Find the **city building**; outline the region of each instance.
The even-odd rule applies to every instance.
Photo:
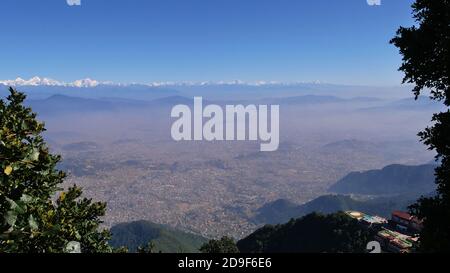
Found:
[[[413,216],[406,212],[400,211],[394,211],[393,213],[392,211],[391,226],[392,226],[397,230],[406,233],[411,234],[415,234],[420,233],[423,227],[423,221],[419,220],[417,217]]]
[[[345,213],[352,218],[358,220],[361,224],[362,225],[367,228],[371,228],[375,229],[380,228],[388,223],[388,220],[382,217],[369,215],[358,211],[346,211]]]
[[[408,253],[412,252],[418,241],[418,237],[414,237],[403,234],[402,233],[385,228],[382,228],[382,230],[378,232],[374,239],[379,242],[383,250],[388,252],[401,253]]]
[[[418,242],[419,237],[418,235],[423,226],[422,221],[406,212],[398,211],[392,212],[392,217],[389,221],[383,217],[370,215],[357,211],[346,211],[345,213],[350,217],[357,220],[362,226],[376,232],[374,239],[379,242],[383,251],[395,253],[408,253],[413,252]]]

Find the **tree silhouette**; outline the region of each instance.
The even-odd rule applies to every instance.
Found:
[[[420,250],[424,252],[437,252],[450,251],[450,112],[448,108],[450,104],[449,73],[448,66],[450,62],[449,56],[450,42],[450,0],[418,0],[412,5],[413,11],[413,16],[417,24],[408,28],[400,27],[395,38],[391,39],[391,43],[398,47],[403,58],[403,62],[399,70],[405,73],[403,83],[411,83],[415,85],[413,89],[416,99],[423,92],[429,89],[431,99],[444,102],[448,111],[434,114],[432,119],[433,125],[419,134],[420,138],[430,149],[437,152],[436,161],[440,160],[441,164],[436,170],[437,196],[430,198],[422,198],[415,204],[410,207],[411,212],[424,220],[424,228],[421,234],[420,243]]]
[[[232,238],[225,236],[218,240],[211,240],[200,247],[200,252],[205,253],[239,253],[239,249],[237,247],[235,242]]]
[[[41,134],[45,131],[44,124],[36,120],[36,115],[31,109],[24,106],[25,95],[10,87],[10,95],[4,100],[0,100],[0,252],[100,252],[111,252],[108,242],[110,236],[108,230],[97,231],[101,222],[99,218],[105,214],[106,203],[93,202],[89,199],[81,198],[82,190],[74,185],[66,191],[60,192],[60,186],[66,176],[64,172],[57,170],[56,165],[61,160],[60,156],[51,154]]]

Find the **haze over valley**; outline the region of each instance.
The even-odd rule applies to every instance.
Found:
[[[76,184],[83,187],[87,196],[109,203],[104,225],[111,226],[118,223],[139,220],[147,220],[161,224],[165,224],[207,237],[231,236],[241,238],[253,231],[260,225],[254,218],[259,208],[281,198],[301,205],[329,192],[329,187],[351,172],[379,169],[391,164],[418,165],[432,162],[434,155],[418,142],[417,133],[429,124],[431,116],[439,107],[423,96],[417,101],[412,100],[408,87],[366,87],[319,84],[268,84],[252,85],[238,82],[223,84],[193,84],[156,86],[140,85],[55,86],[29,85],[16,87],[29,95],[27,102],[47,125],[46,139],[54,152],[62,154],[63,160],[60,167],[70,173],[67,185]],[[174,119],[170,118],[170,109],[177,104],[192,104],[194,96],[203,96],[205,104],[280,104],[280,146],[276,152],[260,152],[257,141],[174,142],[170,134],[170,128]],[[6,94],[6,87],[1,86],[1,95]]]

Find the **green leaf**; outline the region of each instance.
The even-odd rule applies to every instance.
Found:
[[[35,148],[32,149],[32,150],[26,158],[26,160],[33,161],[37,161],[39,159],[39,155],[40,155],[39,149]]]
[[[12,210],[7,212],[4,218],[6,223],[11,226],[14,226],[17,220],[17,215],[16,211],[15,211]]]
[[[13,200],[7,197],[5,197],[6,201],[10,204],[10,208],[13,210],[18,206],[16,202]]]
[[[29,129],[29,127],[26,121],[22,121],[21,124],[21,129],[25,131]]]
[[[80,243],[75,241],[71,241],[66,245],[65,252],[68,253],[81,253],[81,245]]]
[[[22,202],[27,203],[31,202],[32,201],[32,197],[28,195],[24,194],[23,193],[20,199]]]
[[[24,208],[17,203],[13,200],[8,198],[6,198],[7,202],[11,205],[10,206],[11,211],[13,211],[17,214],[21,214],[25,213],[25,208]],[[19,200],[18,202],[20,203],[24,203],[23,202]]]
[[[34,215],[30,215],[28,221],[29,225],[32,230],[36,230],[38,229],[38,225],[36,221],[33,216]]]

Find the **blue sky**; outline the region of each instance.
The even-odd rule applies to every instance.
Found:
[[[65,0],[1,0],[0,8],[0,79],[27,78],[37,75],[67,81],[88,77],[104,81],[129,82],[176,81],[264,80],[283,81],[320,81],[334,83],[373,85],[400,85],[402,75],[396,71],[401,61],[398,51],[387,43],[400,25],[408,26],[412,24],[410,5],[410,0],[382,0],[382,6],[370,6],[363,0],[161,0],[82,0],[81,6],[68,6]]]

